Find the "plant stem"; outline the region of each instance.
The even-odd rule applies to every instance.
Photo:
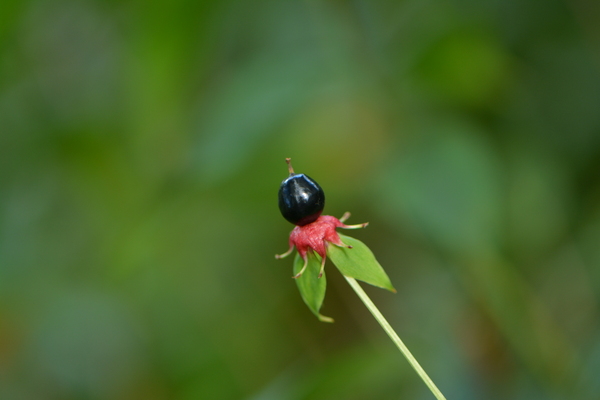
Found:
[[[355,279],[344,275],[345,278],[372,314],[409,362],[414,369],[438,400],[446,400],[446,399],[412,354],[393,329],[362,288]]]

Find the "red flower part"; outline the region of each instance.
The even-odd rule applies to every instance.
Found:
[[[290,248],[286,253],[274,256],[279,259],[285,257],[292,253],[295,246],[304,261],[304,264],[301,270],[294,278],[300,277],[306,268],[308,261],[307,254],[309,250],[313,251],[320,255],[322,259],[320,272],[318,278],[322,276],[326,258],[327,247],[330,243],[337,246],[351,248],[353,247],[344,244],[339,237],[336,228],[355,229],[367,227],[368,223],[353,225],[345,225],[344,223],[349,217],[351,213],[347,212],[339,219],[332,216],[322,215],[317,218],[314,222],[301,226],[296,226],[292,231],[290,235],[289,242]]]

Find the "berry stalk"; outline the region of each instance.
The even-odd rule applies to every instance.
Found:
[[[365,292],[355,279],[344,275],[345,278],[372,314],[399,349],[404,356],[431,391],[438,400],[447,400],[424,370],[394,330]]]

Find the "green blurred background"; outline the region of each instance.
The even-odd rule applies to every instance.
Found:
[[[290,225],[279,215],[276,199],[279,184],[287,175],[285,156],[293,159],[295,169],[317,179],[327,194],[326,214],[354,213],[349,223],[371,222],[368,229],[351,233],[371,246],[399,293],[365,288],[448,399],[599,399],[600,378],[600,3],[591,0],[215,1],[42,1],[3,0],[0,6],[0,400],[107,399],[126,400],[199,399],[297,400],[304,399],[432,399],[431,394],[332,266],[327,266],[329,287],[322,313],[336,318],[336,324],[320,323],[302,302],[292,278],[292,259],[275,260],[273,254],[285,252]]]

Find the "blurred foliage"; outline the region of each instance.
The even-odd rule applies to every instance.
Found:
[[[320,324],[303,304],[292,279],[292,261],[272,258],[286,249],[290,226],[279,214],[276,204],[277,187],[287,174],[284,158],[292,156],[296,170],[311,175],[326,190],[328,214],[354,213],[350,223],[370,221],[369,229],[355,234],[375,252],[399,293],[366,289],[448,399],[593,399],[600,389],[600,6],[587,0],[279,1],[186,1],[4,0],[0,6],[0,398],[9,400],[82,399],[278,399],[429,399],[429,392],[330,264],[327,268],[329,288],[322,312],[335,316],[336,324]]]

